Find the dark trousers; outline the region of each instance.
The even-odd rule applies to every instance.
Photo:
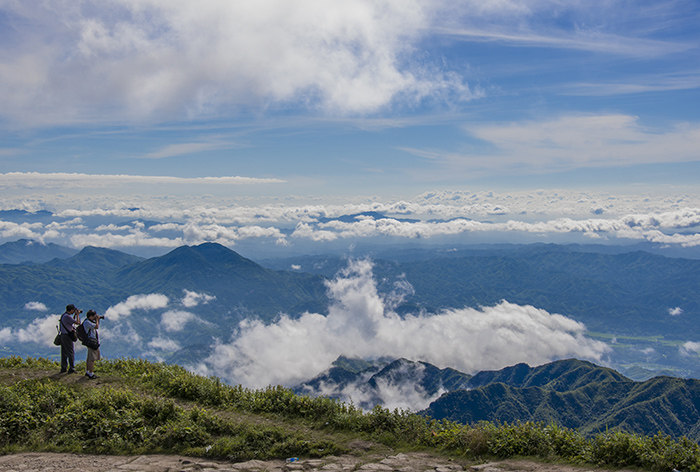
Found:
[[[64,372],[67,370],[68,366],[72,369],[74,369],[74,342],[69,334],[61,334],[61,371]]]

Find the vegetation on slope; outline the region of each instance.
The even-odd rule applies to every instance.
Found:
[[[282,387],[253,390],[223,384],[219,379],[197,376],[177,366],[157,364],[137,359],[123,359],[101,362],[99,368],[102,375],[97,383],[75,376],[57,375],[58,365],[45,359],[0,358],[0,453],[27,451],[55,451],[123,454],[148,453],[177,453],[238,461],[252,459],[286,458],[291,456],[312,457],[343,453],[351,440],[362,439],[401,449],[427,449],[472,460],[523,456],[615,467],[634,466],[656,471],[700,471],[700,447],[685,437],[677,440],[661,435],[650,437],[608,431],[587,439],[575,430],[533,422],[496,425],[488,422],[466,425],[445,421],[439,422],[399,410],[390,411],[380,407],[364,412],[354,406],[328,399],[299,396]]]

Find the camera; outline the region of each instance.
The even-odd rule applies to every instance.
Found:
[[[105,319],[105,316],[104,315],[100,315],[99,318],[103,320]]]

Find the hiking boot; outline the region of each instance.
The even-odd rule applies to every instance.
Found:
[[[76,373],[76,370],[71,368],[71,370],[70,368],[67,372],[68,374],[72,374]]]
[[[93,373],[88,373],[84,374],[89,378],[87,379],[95,379],[98,377]]]

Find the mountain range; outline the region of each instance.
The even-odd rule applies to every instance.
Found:
[[[65,259],[74,255],[79,251],[51,243],[41,244],[33,240],[21,239],[16,241],[6,243],[0,246],[0,264],[17,264],[35,262],[47,262],[54,259]]]
[[[436,419],[445,419],[468,424],[481,421],[502,422],[529,421],[552,423],[579,430],[586,435],[617,428],[630,433],[653,435],[659,432],[674,437],[685,436],[696,441],[700,439],[700,380],[659,376],[643,382],[635,382],[612,370],[574,359],[568,359],[533,368],[523,364],[494,372],[483,372],[472,377],[466,389],[447,392],[421,413]]]
[[[700,441],[700,380],[659,376],[643,382],[633,381],[615,370],[576,359],[567,359],[532,367],[523,363],[493,371],[481,371],[472,376],[450,369],[440,369],[431,364],[404,359],[368,361],[340,357],[326,372],[294,388],[295,393],[316,396],[321,395],[352,402],[368,410],[375,404],[385,404],[400,394],[404,408],[410,405],[412,395],[422,394],[423,400],[431,402],[420,414],[439,420],[448,420],[466,424],[488,421],[496,423],[539,422],[576,429],[587,435],[613,429],[643,435],[653,435],[659,432],[677,438],[683,436]]]
[[[420,313],[435,313],[452,308],[492,306],[503,300],[520,305],[529,305],[585,323],[588,336],[607,343],[613,351],[607,363],[636,380],[644,380],[660,373],[684,377],[700,377],[698,352],[683,347],[700,339],[700,260],[667,257],[620,246],[563,246],[539,244],[522,246],[504,245],[457,249],[395,249],[376,254],[373,272],[380,293],[391,293],[400,282],[405,289],[402,301],[391,308],[402,316]],[[327,281],[348,265],[347,259],[339,256],[308,256],[256,262],[216,243],[179,247],[160,257],[144,258],[109,249],[88,247],[77,253],[71,249],[22,240],[0,245],[0,258],[16,262],[0,264],[0,327],[24,326],[39,313],[26,310],[29,302],[58,315],[68,302],[103,313],[135,295],[162,294],[171,302],[159,312],[149,312],[159,317],[164,310],[194,312],[185,329],[166,333],[178,343],[157,353],[160,360],[190,364],[205,356],[214,339],[226,339],[234,333],[242,320],[256,319],[268,323],[285,314],[294,319],[306,312],[326,314],[328,309]],[[154,321],[146,315],[130,318],[130,327],[137,335],[152,335]],[[51,351],[32,350],[21,346],[3,347],[4,354],[51,355]],[[123,346],[114,355],[153,356],[149,350]],[[196,309],[178,303],[191,292],[200,297]]]
[[[197,306],[197,316],[202,322],[168,334],[182,345],[186,352],[177,353],[182,360],[192,356],[186,351],[195,350],[200,343],[211,345],[213,338],[225,333],[233,333],[242,319],[258,319],[268,322],[283,312],[295,317],[308,310],[323,311],[327,307],[324,278],[317,275],[267,269],[218,244],[207,243],[194,247],[182,246],[161,257],[146,259],[109,249],[89,247],[70,257],[53,259],[47,263],[0,264],[0,326],[26,326],[27,318],[37,315],[27,311],[27,303],[40,304],[53,313],[60,314],[69,302],[84,310],[94,309],[103,315],[109,308],[124,302],[134,295],[158,294],[167,297],[170,302],[164,309],[185,311],[188,307],[179,302],[189,293],[196,293],[205,300]],[[155,323],[151,316],[140,315],[129,320],[129,328],[139,336],[153,332]],[[143,350],[119,343],[110,348],[112,356],[144,356]],[[13,349],[6,346],[5,354],[33,355],[46,353],[36,346],[18,346]]]

